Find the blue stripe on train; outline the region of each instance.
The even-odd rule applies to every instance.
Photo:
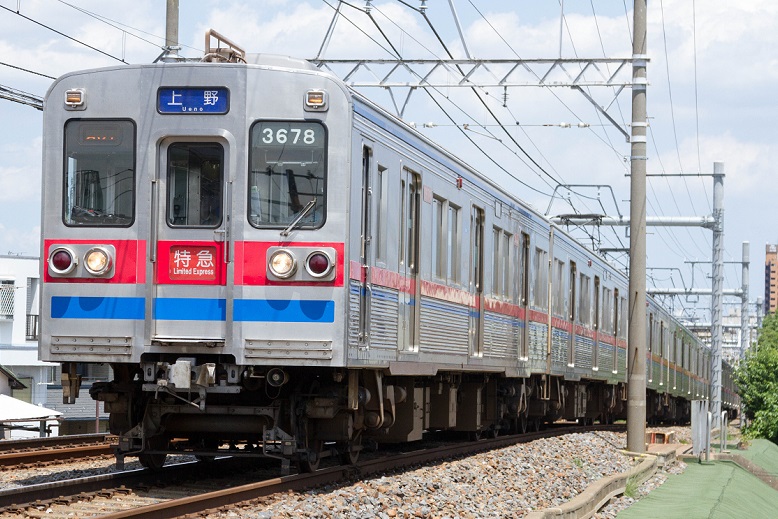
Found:
[[[167,298],[156,298],[154,301],[153,318],[157,320],[213,321],[226,321],[226,301],[222,299]]]
[[[330,323],[334,322],[334,301],[328,300],[234,300],[234,320],[244,322],[307,322]]]
[[[143,320],[145,316],[145,299],[133,297],[85,297],[53,296],[51,300],[51,318],[78,319],[124,319]]]
[[[234,300],[234,321],[241,322],[307,322],[330,323],[334,322],[334,300]],[[145,316],[145,299],[133,297],[86,297],[52,296],[51,317],[69,319],[112,319],[143,320]],[[221,299],[158,298],[154,300],[153,318],[159,320],[210,321],[226,321],[226,301]]]

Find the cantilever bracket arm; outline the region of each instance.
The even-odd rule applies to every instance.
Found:
[[[630,141],[630,134],[622,128],[620,124],[611,117],[607,112],[607,111],[597,104],[595,100],[589,95],[579,86],[573,84],[572,88],[578,90],[597,110],[613,124],[615,128],[619,130],[625,137],[627,143],[631,142]]]

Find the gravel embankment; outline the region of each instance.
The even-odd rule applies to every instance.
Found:
[[[240,518],[267,519],[302,517],[331,518],[497,518],[522,517],[529,512],[559,505],[573,498],[597,480],[605,476],[626,471],[636,462],[622,451],[626,446],[626,433],[597,432],[568,435],[564,437],[540,440],[429,467],[423,467],[400,474],[389,474],[357,482],[343,487],[318,489],[303,493],[289,493],[269,497],[242,507],[209,515],[211,519]],[[55,466],[0,472],[0,489],[115,471],[111,458]],[[638,498],[665,482],[668,473],[682,472],[686,464],[678,462],[654,475],[637,490]],[[610,519],[634,502],[633,498],[623,496],[613,500],[594,517]],[[677,442],[691,444],[689,427],[672,428]],[[127,469],[136,468],[136,463],[127,462]],[[188,457],[174,457],[183,461]]]
[[[399,474],[373,478],[335,489],[320,489],[298,494],[292,493],[267,498],[253,506],[209,515],[211,519],[236,518],[274,519],[297,517],[338,518],[493,518],[521,517],[532,511],[561,504],[571,499],[599,478],[628,470],[634,463],[632,458],[619,451],[625,446],[625,434],[601,432],[569,435],[561,438],[540,440],[430,467],[425,467]]]

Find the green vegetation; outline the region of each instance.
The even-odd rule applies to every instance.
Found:
[[[736,374],[736,380],[742,400],[746,410],[747,425],[743,431],[746,438],[764,438],[778,444],[778,317],[774,314],[768,316],[764,319],[763,324],[757,344],[750,347],[746,354],[745,358],[738,368]]]
[[[625,489],[623,495],[629,498],[636,499],[638,498],[638,487],[639,487],[637,479],[633,476],[628,478],[625,485]]]

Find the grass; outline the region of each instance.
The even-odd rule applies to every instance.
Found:
[[[634,499],[637,499],[638,495],[638,487],[639,487],[637,479],[633,477],[628,478],[626,483],[624,492],[624,496]]]

